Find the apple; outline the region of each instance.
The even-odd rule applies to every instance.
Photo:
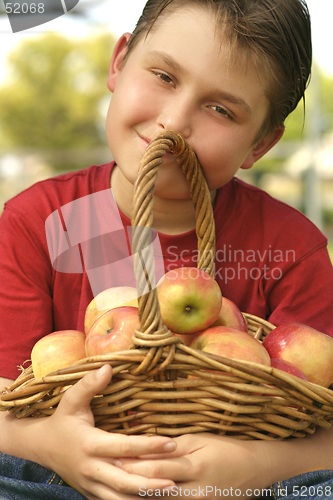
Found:
[[[140,327],[140,321],[137,307],[129,306],[117,307],[106,312],[95,321],[87,334],[85,343],[87,356],[91,356],[126,350],[133,346],[132,338],[134,331]]]
[[[35,343],[31,353],[31,358],[32,366],[35,378],[38,379],[54,371],[71,366],[75,362],[86,357],[85,344],[85,335],[83,332],[75,330],[65,330],[51,333],[43,337]]]
[[[236,304],[232,301],[226,297],[222,297],[222,302],[221,309],[219,313],[218,317],[212,326],[224,326],[232,328],[246,332],[248,332],[246,321],[242,313]]]
[[[310,327],[301,323],[295,322],[288,322],[278,326],[268,334],[263,343],[271,358],[282,359],[294,365],[303,372],[309,381],[328,388],[333,383],[333,339],[329,336]]]
[[[172,334],[173,336],[181,338],[186,346],[190,346],[191,344],[194,340],[200,333],[200,331],[198,334],[190,335],[184,335],[173,333]]]
[[[85,334],[87,333],[94,322],[102,315],[109,310],[121,306],[134,306],[138,307],[137,292],[136,288],[127,286],[118,286],[120,287],[115,287],[104,290],[97,295],[88,305],[85,312],[84,327]]]
[[[199,334],[191,344],[191,347],[206,352],[233,359],[250,361],[268,366],[270,366],[270,358],[268,353],[259,341],[246,332],[222,326],[217,326],[215,327],[211,327]]]
[[[162,319],[165,325],[173,332],[179,334],[194,334],[209,327],[217,318],[221,309],[222,297],[221,291],[218,284],[209,274],[202,270],[192,267],[181,267],[170,271],[163,276],[157,286],[157,291]]]
[[[308,381],[308,379],[303,372],[294,365],[282,359],[271,358],[271,367],[279,369],[304,380]]]

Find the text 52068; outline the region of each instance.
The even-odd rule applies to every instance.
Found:
[[[7,14],[27,14],[44,13],[45,7],[44,3],[15,3],[5,2],[5,9]]]

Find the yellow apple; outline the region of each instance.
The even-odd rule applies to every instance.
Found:
[[[107,311],[122,306],[133,306],[138,307],[137,292],[136,288],[127,286],[120,286],[107,289],[99,293],[88,305],[85,313],[84,328],[85,333],[87,334],[94,322]]]
[[[51,333],[38,340],[32,349],[31,356],[32,368],[36,379],[41,378],[54,371],[71,366],[75,362],[86,357],[85,344],[85,335],[83,332],[75,330],[65,330]]]

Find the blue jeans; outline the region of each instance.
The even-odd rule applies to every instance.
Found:
[[[320,470],[316,471],[310,472],[273,484],[270,488],[268,488],[264,498],[291,500],[318,500],[333,499],[333,470]]]
[[[43,467],[36,463],[0,453],[0,500],[85,500],[87,499],[74,489],[69,486],[56,474],[52,471]],[[316,471],[300,475],[290,479],[276,483],[265,490],[262,498],[280,499],[289,500],[318,500],[333,499],[333,470],[325,470],[323,471]]]
[[[28,460],[24,460],[11,455],[7,455],[0,452],[0,500],[88,500],[77,491],[69,486],[54,472],[34,462]]]

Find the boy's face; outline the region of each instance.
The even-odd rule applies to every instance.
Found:
[[[214,190],[226,184],[240,168],[248,168],[276,142],[280,136],[265,140],[258,145],[253,143],[268,113],[269,103],[265,93],[266,82],[260,79],[255,69],[250,62],[245,67],[233,60],[229,60],[230,50],[215,34],[215,21],[212,13],[199,7],[187,6],[162,17],[147,37],[142,36],[122,67],[120,63],[125,52],[125,36],[118,42],[111,64],[108,85],[113,94],[107,118],[107,135],[110,148],[122,176],[133,185],[137,176],[139,163],[149,142],[156,134],[164,129],[174,130],[182,134],[195,151],[203,168],[210,190]],[[189,197],[189,190],[184,176],[173,155],[167,154],[159,170],[155,192],[158,196],[181,199]]]

